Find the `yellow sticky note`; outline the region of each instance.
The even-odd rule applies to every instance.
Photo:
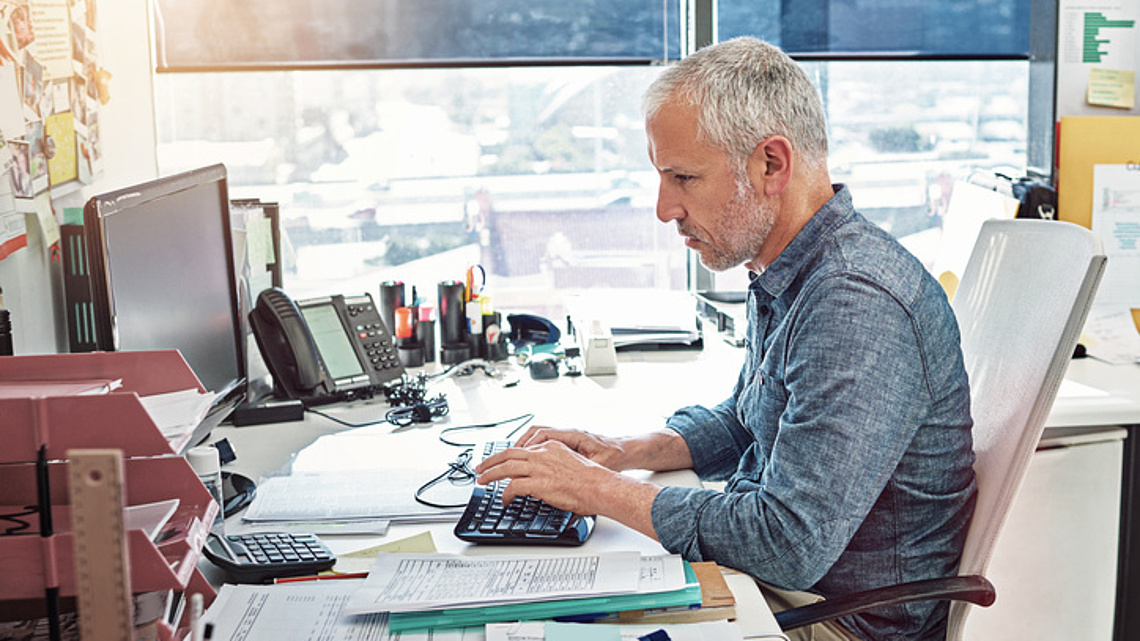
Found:
[[[402,539],[357,551],[337,555],[337,562],[333,569],[336,573],[350,573],[370,571],[380,553],[409,553],[426,554],[436,552],[436,546],[429,530],[418,534]]]
[[[1086,101],[1091,105],[1131,109],[1135,106],[1135,71],[1099,68],[1090,68]]]
[[[277,262],[272,240],[272,224],[268,218],[255,218],[247,221],[247,229],[246,242],[250,265],[256,268],[263,269],[266,265]]]
[[[78,173],[76,140],[73,115],[68,112],[50,116],[45,119],[45,133],[51,138],[54,151],[48,162],[50,185],[55,186],[77,178]]]

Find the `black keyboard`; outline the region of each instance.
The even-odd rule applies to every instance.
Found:
[[[543,501],[527,496],[514,498],[508,506],[502,505],[502,493],[509,481],[503,479],[488,486],[475,486],[465,510],[454,530],[455,535],[462,540],[476,543],[522,545],[537,544],[573,546],[583,544],[592,532],[596,520],[594,516],[586,516],[553,507]],[[511,445],[510,441],[492,441],[486,443],[483,454],[484,458]]]

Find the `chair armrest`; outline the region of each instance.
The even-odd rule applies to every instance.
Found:
[[[916,581],[867,590],[857,593],[841,596],[773,614],[782,630],[789,630],[884,606],[927,600],[960,600],[987,607],[995,601],[996,592],[992,584],[984,576],[968,575]]]

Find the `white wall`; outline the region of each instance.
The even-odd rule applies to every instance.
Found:
[[[54,200],[58,212],[64,207],[79,207],[90,196],[157,177],[155,120],[152,94],[153,80],[150,47],[149,0],[116,0],[98,3],[98,35],[101,66],[110,72],[110,102],[99,111],[103,174],[98,182]],[[15,354],[67,352],[66,326],[64,318],[61,265],[52,263],[43,245],[41,231],[33,217],[28,217],[28,245],[0,263],[0,285],[3,289],[5,307],[11,309]]]

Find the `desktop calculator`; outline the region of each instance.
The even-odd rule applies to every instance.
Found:
[[[538,544],[571,546],[583,544],[592,532],[596,520],[594,516],[582,515],[553,507],[543,501],[528,496],[517,497],[506,506],[502,505],[502,493],[509,481],[503,479],[488,486],[475,486],[468,503],[454,530],[455,534],[459,539],[475,543],[492,544],[527,545]],[[510,446],[510,441],[490,441],[484,445],[483,458]]]
[[[265,583],[273,579],[294,576],[311,575],[331,568],[336,562],[336,556],[314,534],[263,533],[223,536],[211,532],[202,551],[209,560],[223,569],[230,580],[239,583]]]

